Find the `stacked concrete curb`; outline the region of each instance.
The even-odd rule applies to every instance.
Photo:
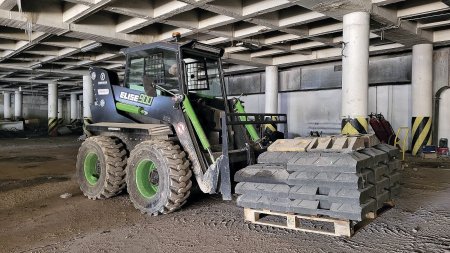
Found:
[[[399,182],[401,177],[399,170],[401,163],[398,159],[400,152],[395,147],[385,144],[378,144],[372,135],[369,141],[347,140],[342,149],[332,149],[337,139],[342,145],[344,137],[329,138],[325,140],[306,139],[299,151],[295,151],[292,142],[284,142],[289,144],[289,151],[278,151],[284,149],[280,146],[270,149],[258,157],[258,163],[247,167],[235,173],[235,181],[239,182],[236,187],[235,192],[240,195],[237,201],[239,206],[256,209],[267,209],[273,211],[312,215],[322,215],[334,218],[361,221],[370,213],[375,213],[387,202],[391,201],[399,194],[400,188]],[[327,143],[322,150],[314,150],[310,145]],[[359,138],[363,140],[368,138],[367,136]],[[351,143],[360,143],[351,147]]]

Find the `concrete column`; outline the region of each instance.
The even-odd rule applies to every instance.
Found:
[[[58,105],[57,100],[58,100],[57,96],[58,96],[57,88],[57,84],[55,83],[49,83],[48,86],[48,134],[51,136],[56,136],[57,134],[57,128],[58,124],[57,120],[58,112]]]
[[[63,100],[62,98],[58,98],[57,103],[58,114],[57,115],[58,121],[58,125],[62,125],[64,121],[63,114]]]
[[[265,80],[265,113],[278,113],[278,90],[279,86],[278,81],[278,67],[276,66],[267,66],[265,72],[266,77]]]
[[[94,97],[92,81],[90,75],[86,75],[84,76],[83,77],[83,118],[92,118],[91,110],[90,109],[90,105],[94,103]]]
[[[83,96],[78,96],[77,105],[77,119],[80,121],[82,121],[83,107]]]
[[[14,112],[14,116],[15,120],[22,120],[23,118],[23,95],[21,91],[19,90],[17,91],[15,91],[15,97],[14,108],[15,108]]]
[[[433,62],[433,44],[421,44],[413,46],[412,59],[412,115],[411,134],[412,142],[411,146],[413,155],[417,155],[423,146],[431,144],[432,110],[432,106],[433,88],[432,84]]]
[[[91,112],[90,107],[94,102],[94,94],[93,89],[92,80],[90,75],[87,75],[83,76],[83,129],[84,133],[87,137],[91,135],[89,132],[86,128],[86,126],[92,123],[92,116]]]
[[[10,92],[4,92],[4,119],[6,120],[10,120],[11,118],[11,96]]]
[[[370,17],[369,13],[363,12],[355,12],[343,16],[343,45],[342,68],[342,96],[341,117],[342,115],[341,132],[344,134],[365,134],[368,130],[368,79],[369,57],[369,39]]]
[[[77,112],[78,107],[77,106],[77,94],[75,93],[71,93],[70,96],[70,111],[71,119],[70,124],[74,124],[77,120],[78,117]]]
[[[439,115],[438,115],[434,115],[435,119],[438,116],[439,116],[438,129],[436,132],[433,132],[436,137],[436,143],[433,144],[438,146],[439,142],[439,138],[446,138],[450,141],[450,116],[449,118],[450,112],[450,90],[448,89],[441,94],[439,102],[440,102],[439,109]],[[438,134],[435,133],[438,132]]]
[[[71,101],[70,99],[66,99],[66,112],[65,114],[66,122],[69,122],[70,124],[71,118]]]

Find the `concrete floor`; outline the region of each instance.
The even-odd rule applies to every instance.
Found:
[[[132,206],[126,194],[105,201],[93,201],[83,197],[74,179],[75,159],[79,144],[74,136],[56,138],[0,140],[0,252],[187,252],[353,252],[450,252],[450,160],[427,161],[416,159],[407,163],[404,170],[403,191],[396,207],[386,212],[369,224],[361,229],[350,239],[297,232],[244,223],[242,209],[236,206],[234,202],[222,202],[218,196],[195,195],[182,210],[172,214],[154,217],[143,215]],[[74,194],[71,198],[63,199],[59,197],[64,193]]]

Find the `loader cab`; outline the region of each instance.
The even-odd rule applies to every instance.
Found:
[[[223,50],[193,41],[185,44],[168,43],[164,42],[151,44],[126,50],[127,60],[124,86],[133,90],[145,92],[144,79],[149,78],[157,88],[157,95],[163,95],[170,96],[176,94],[193,94],[199,96],[214,98],[215,97],[225,98],[225,92],[223,88],[223,80],[220,59],[223,53]]]

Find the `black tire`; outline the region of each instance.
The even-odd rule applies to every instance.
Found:
[[[158,140],[156,141],[144,141],[139,144],[131,151],[126,171],[127,190],[131,200],[135,207],[143,213],[154,215],[170,213],[180,208],[186,201],[190,194],[190,190],[192,183],[190,179],[192,175],[189,162],[186,158],[185,152],[181,150],[179,146],[167,141]]]
[[[114,137],[100,136],[94,136],[86,139],[82,144],[78,151],[76,168],[77,172],[77,177],[80,188],[84,195],[91,199],[104,199],[112,197],[121,192],[126,187],[125,176],[126,172],[125,171],[127,160],[127,152],[124,145],[120,139]],[[95,166],[95,172],[93,166]]]

